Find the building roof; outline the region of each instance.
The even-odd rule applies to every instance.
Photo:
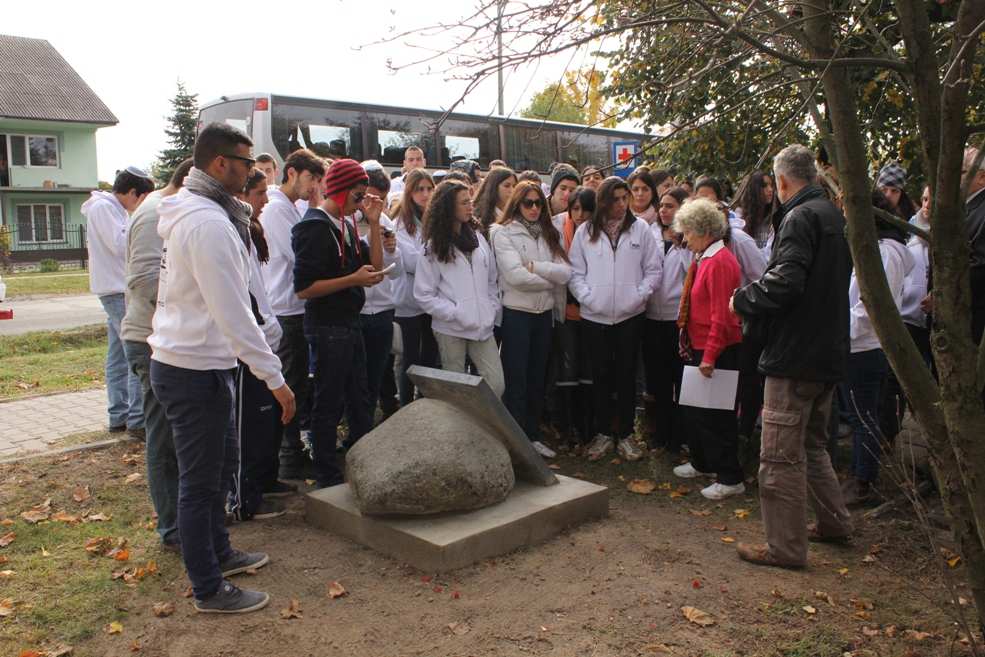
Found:
[[[110,125],[118,123],[118,119],[47,40],[0,35],[0,117],[11,118],[89,123]]]

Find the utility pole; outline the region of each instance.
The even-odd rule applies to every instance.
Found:
[[[502,27],[503,11],[507,0],[497,0],[497,34],[498,66],[497,70],[498,90],[498,112],[500,116],[504,116],[504,91],[503,74],[502,51]]]

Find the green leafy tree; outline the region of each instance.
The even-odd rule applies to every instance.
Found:
[[[170,146],[161,151],[157,161],[153,167],[153,174],[156,179],[163,184],[167,183],[176,167],[184,160],[192,155],[196,134],[198,111],[197,94],[189,93],[182,82],[178,81],[176,94],[171,100],[172,112],[167,118],[168,123],[165,131]]]
[[[592,69],[578,71],[570,71],[565,74],[563,81],[550,84],[534,95],[528,107],[521,111],[521,116],[528,118],[564,122],[597,127],[615,127],[617,119],[616,112],[613,104],[607,100],[602,91],[605,80],[605,73]]]

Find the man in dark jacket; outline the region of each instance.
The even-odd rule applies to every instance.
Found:
[[[818,185],[813,153],[804,146],[790,145],[774,158],[777,192],[784,214],[772,254],[762,278],[735,292],[732,302],[733,311],[742,318],[745,332],[754,332],[766,344],[759,362],[759,371],[766,376],[759,481],[762,513],[767,539],[766,545],[738,544],[739,557],[756,564],[796,568],[807,566],[807,541],[846,542],[851,532],[850,518],[825,446],[835,385],[844,378],[849,345],[849,285],[852,266],[844,233],[845,219]],[[805,526],[807,491],[818,522],[812,527]]]

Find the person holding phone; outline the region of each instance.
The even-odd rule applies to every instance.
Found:
[[[322,204],[309,210],[292,231],[292,245],[295,253],[294,284],[298,296],[306,300],[304,325],[306,338],[315,345],[316,359],[311,414],[311,439],[316,487],[321,488],[344,483],[343,471],[337,460],[337,429],[344,410],[348,407],[348,445],[353,443],[371,429],[365,346],[359,318],[366,296],[365,289],[383,281],[383,248],[380,223],[384,202],[379,196],[367,193],[368,174],[356,161],[344,158],[335,161],[325,175]],[[369,224],[369,241],[362,239],[350,218],[359,209]]]

